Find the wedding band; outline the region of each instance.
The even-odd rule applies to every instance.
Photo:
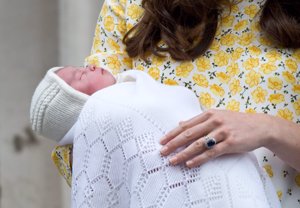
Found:
[[[207,135],[204,139],[204,144],[207,149],[209,149],[213,148],[216,144],[217,143],[215,139],[215,138],[208,136]]]

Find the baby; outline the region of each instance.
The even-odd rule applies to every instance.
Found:
[[[71,137],[68,143],[73,143],[72,207],[140,207],[196,207],[253,208],[280,207],[279,201],[270,181],[258,166],[255,157],[250,153],[222,156],[196,168],[190,169],[183,165],[171,166],[168,161],[169,157],[161,157],[159,140],[164,134],[177,125],[179,121],[188,119],[200,113],[201,109],[198,100],[192,92],[184,87],[163,85],[158,83],[147,74],[140,71],[132,70],[122,73],[115,77],[105,70],[98,67],[90,66],[86,68],[67,67],[50,69],[35,91],[31,106],[31,117],[32,127],[37,133],[60,142]]]
[[[99,90],[116,83],[116,78],[110,73],[102,68],[93,66],[81,67],[75,67],[69,66],[67,67],[55,67],[49,70],[44,78],[36,89],[32,99],[30,114],[32,127],[35,132],[45,137],[59,142],[66,134],[76,121],[84,104],[90,95]]]

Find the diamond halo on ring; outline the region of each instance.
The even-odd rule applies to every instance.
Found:
[[[215,139],[215,138],[208,136],[207,135],[204,139],[204,144],[207,149],[209,149],[213,148],[216,144],[217,143]]]

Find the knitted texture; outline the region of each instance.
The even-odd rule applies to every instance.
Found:
[[[30,110],[30,119],[32,128],[36,133],[53,140],[58,141],[66,134],[69,129],[73,126],[77,119],[84,104],[89,96],[82,93],[74,89],[66,83],[66,82],[56,75],[56,71],[58,71],[61,67],[55,67],[48,70],[48,71],[37,87],[32,98]]]
[[[209,162],[197,168],[189,169],[183,165],[175,166],[170,166],[168,161],[169,157],[162,157],[159,152],[160,148],[159,139],[168,131],[176,126],[179,121],[187,119],[201,112],[196,98],[189,90],[178,87],[168,87],[149,81],[148,77],[138,73],[136,82],[122,83],[98,92],[89,99],[83,109],[76,124],[75,133],[73,155],[72,207],[99,207],[103,208],[114,207],[126,208],[161,207],[167,208],[182,207],[204,207],[208,208],[219,207],[254,208],[280,207],[276,194],[269,180],[258,166],[255,157],[250,154],[241,154],[224,156]]]

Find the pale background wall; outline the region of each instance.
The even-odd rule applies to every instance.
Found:
[[[50,153],[56,143],[38,137],[36,142],[28,142],[31,137],[25,130],[29,123],[29,109],[31,97],[36,86],[48,68],[58,65],[82,65],[84,58],[89,54],[96,21],[102,2],[102,0],[0,0],[0,189],[0,208],[60,208],[69,207],[69,189],[61,179],[50,159]],[[21,151],[16,151],[15,146],[16,137],[21,141]]]

